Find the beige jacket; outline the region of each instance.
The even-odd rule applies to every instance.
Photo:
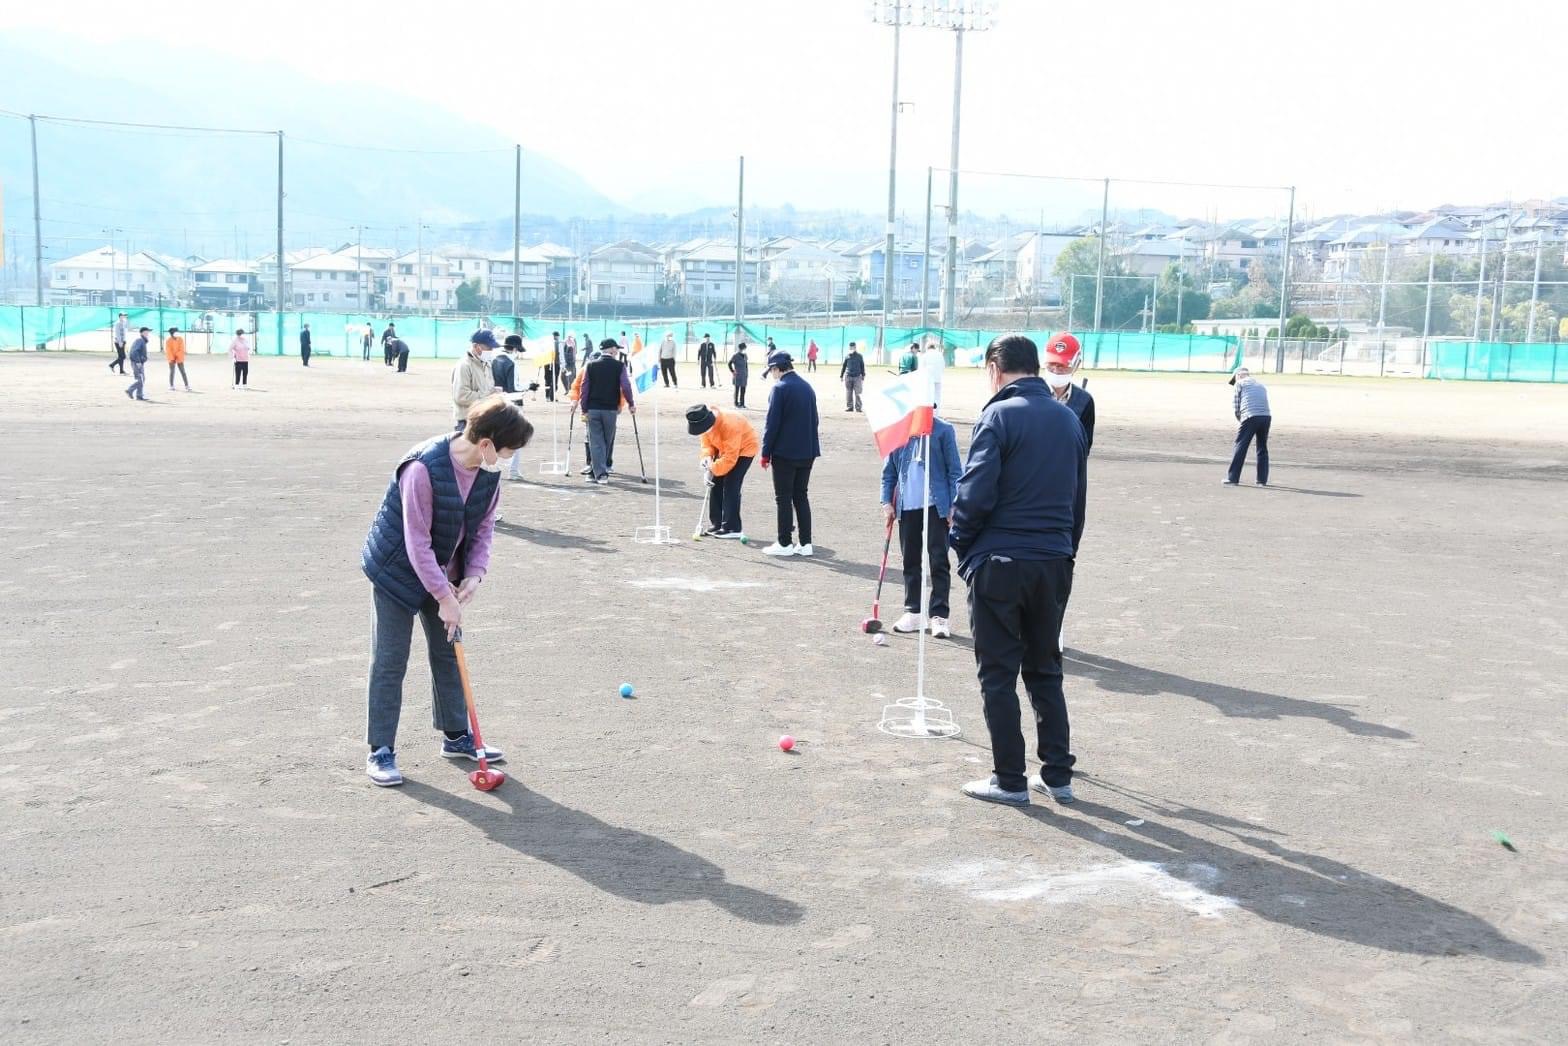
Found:
[[[489,364],[468,352],[460,363],[454,368],[452,390],[454,402],[453,424],[465,420],[469,409],[477,402],[493,394],[495,390],[493,375]]]

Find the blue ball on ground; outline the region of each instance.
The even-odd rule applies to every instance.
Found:
[[[622,683],[619,688],[619,695],[623,698],[631,698],[634,693],[634,689],[631,683]]]

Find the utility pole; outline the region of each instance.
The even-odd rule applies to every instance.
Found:
[[[1108,201],[1110,178],[1105,178],[1102,202],[1102,217],[1099,230],[1099,247],[1095,290],[1094,329],[1097,333],[1101,328],[1102,321],[1103,287],[1107,245]]]
[[[942,322],[945,327],[956,323],[956,291],[955,280],[957,243],[960,127],[963,45],[965,26],[960,21],[954,28],[955,49],[952,122],[949,167],[949,195],[947,219],[947,255],[945,259],[945,292],[942,307]]]
[[[356,303],[368,313],[370,306],[367,291],[362,257],[363,237],[363,225],[356,225]]]
[[[284,250],[284,134],[280,129],[277,133],[277,196],[276,241],[277,283],[275,325],[276,351],[281,356],[284,351],[283,315],[286,289],[286,270]]]
[[[899,110],[899,80],[900,34],[904,10],[902,0],[893,0],[891,7],[893,35],[893,54],[889,169],[888,176],[888,203],[884,253],[881,322],[878,333],[878,349],[886,352],[886,330],[889,324],[895,250],[897,133]]]
[[[1391,251],[1391,243],[1385,238],[1383,252],[1380,287],[1380,294],[1378,320],[1378,330],[1380,338],[1385,327],[1386,301],[1388,285],[1389,264]]]
[[[744,295],[742,279],[744,268],[744,251],[743,247],[744,225],[744,155],[739,158],[736,221],[736,260],[734,312],[737,329],[736,337],[738,342],[740,336],[738,329],[744,318]]]
[[[1480,253],[1480,260],[1475,301],[1475,308],[1472,335],[1472,343],[1479,340],[1482,294],[1484,289],[1487,252],[1487,230],[1483,226]]]
[[[1285,327],[1289,311],[1289,285],[1294,216],[1295,187],[1291,186],[1287,221],[1282,242],[1283,253],[1281,262],[1279,340],[1277,344],[1276,372],[1284,372],[1284,347]]]
[[[1429,247],[1429,259],[1422,336],[1424,343],[1430,334],[1430,326],[1433,290],[1433,283],[1435,267],[1435,247]]]
[[[920,323],[922,330],[928,326],[929,318],[929,259],[931,232],[933,169],[928,165],[924,235],[922,258],[921,302]],[[944,279],[950,282],[952,278],[950,256]],[[947,319],[945,311],[942,318],[945,326]],[[946,292],[944,287],[944,303],[946,299]]]
[[[1534,272],[1527,331],[1527,342],[1533,342],[1534,338],[1536,319],[1536,313],[1539,291],[1542,255],[1542,248],[1540,235],[1538,230],[1534,262]]]
[[[425,282],[424,261],[422,242],[425,225],[422,220],[417,222],[416,237],[416,251],[417,303],[416,314],[422,314],[425,306],[425,299],[424,286]]]
[[[1499,316],[1502,306],[1502,300],[1506,294],[1510,257],[1509,248],[1513,218],[1511,212],[1505,231],[1505,237],[1501,247],[1502,263],[1497,292],[1493,295],[1489,326],[1489,341],[1496,341],[1499,325]]]
[[[1178,242],[1178,254],[1176,288],[1176,330],[1179,334],[1182,329],[1183,315],[1183,301],[1184,291],[1183,287],[1184,265],[1185,235]]]
[[[520,316],[521,310],[520,297],[520,245],[521,203],[521,145],[517,143],[515,153],[514,176],[514,231],[512,259],[512,278],[511,301],[514,319]]]
[[[37,117],[30,114],[28,118],[30,126],[32,169],[33,209],[35,240],[34,258],[35,262],[35,287],[36,305],[40,306],[44,305],[43,286],[40,190],[39,187],[39,171],[36,124]]]
[[[118,291],[117,262],[114,230],[104,230],[109,239],[111,270],[111,307],[117,310],[119,305]]]

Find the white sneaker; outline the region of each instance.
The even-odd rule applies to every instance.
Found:
[[[763,554],[775,557],[788,557],[796,554],[796,546],[791,545],[787,546],[775,543],[763,549]]]
[[[951,632],[948,620],[944,618],[934,617],[931,620],[930,631],[933,638],[951,638]]]
[[[403,778],[396,765],[394,753],[385,745],[367,755],[366,766],[367,774],[375,785],[386,787],[392,787],[403,784]]]
[[[794,554],[799,556],[810,557],[814,555],[814,550],[812,545],[808,543],[802,545],[798,544],[793,547]]]
[[[1068,804],[1075,801],[1075,796],[1071,784],[1059,786],[1050,786],[1045,783],[1041,775],[1037,774],[1029,778],[1030,787],[1039,792],[1049,795],[1060,803]]]
[[[1007,805],[1025,807],[1031,805],[1028,791],[1008,791],[1001,788],[996,777],[993,773],[989,778],[970,782],[962,787],[962,792],[971,797],[984,801]]]
[[[911,612],[907,612],[893,624],[893,631],[900,633],[912,633],[917,632],[924,626],[920,615]]]

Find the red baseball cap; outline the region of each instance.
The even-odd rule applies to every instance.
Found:
[[[1045,358],[1047,363],[1055,363],[1071,367],[1077,362],[1081,349],[1079,341],[1070,332],[1061,332],[1052,336],[1045,346]]]

